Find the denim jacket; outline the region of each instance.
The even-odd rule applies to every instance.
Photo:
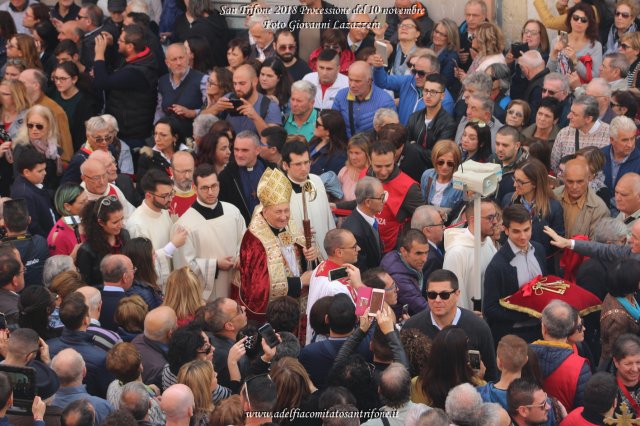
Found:
[[[432,199],[436,192],[436,185],[437,175],[435,169],[432,168],[425,171],[422,175],[420,184],[424,200],[425,200],[427,204],[432,204]],[[463,191],[459,190],[453,188],[453,181],[451,181],[445,189],[443,195],[442,200],[439,207],[450,208],[455,207],[457,203],[461,201],[463,196]],[[427,189],[426,187],[430,177],[432,180],[429,190],[429,195],[427,200]]]

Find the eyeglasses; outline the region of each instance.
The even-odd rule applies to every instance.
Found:
[[[65,77],[53,76],[51,77],[52,81],[57,82],[64,82],[71,79],[71,77]]]
[[[290,45],[278,45],[277,50],[283,51],[292,50],[290,51],[295,51],[297,46],[294,44]]]
[[[214,184],[210,186],[202,186],[197,189],[200,191],[202,191],[206,193],[212,191],[218,190],[219,188],[219,184]]]
[[[77,18],[78,20],[83,19],[88,19],[88,17],[87,16],[77,15]]]
[[[427,298],[431,300],[436,300],[438,296],[442,300],[449,300],[450,296],[454,294],[457,290],[450,290],[452,291],[447,291],[439,292],[431,291],[427,292]]]
[[[455,162],[451,161],[439,160],[436,162],[437,166],[443,166],[446,164],[447,166],[451,168],[455,167]]]
[[[358,248],[358,244],[357,243],[352,246],[348,247],[342,247],[339,249],[344,250],[356,250]]]
[[[245,311],[245,307],[241,305],[237,304],[236,307],[236,314],[234,315],[228,320],[225,322],[229,322],[231,321],[240,315],[242,315]]]
[[[536,36],[540,34],[540,31],[530,30],[524,30],[522,34],[526,36]]]
[[[203,349],[196,352],[198,354],[208,354],[212,352],[213,348],[213,347],[210,343],[206,343]]]
[[[392,285],[388,288],[384,287],[385,292],[390,292],[399,290],[398,289],[398,287],[397,282],[393,281]]]
[[[501,215],[499,214],[493,214],[486,216],[482,217],[482,219],[485,219],[490,222],[498,222],[501,217]]]
[[[440,91],[434,90],[424,89],[423,91],[423,95],[432,96],[436,96],[436,95],[444,93],[444,91]],[[417,73],[419,76],[419,71]],[[413,69],[412,72],[413,74]]]
[[[105,172],[105,174],[93,176],[83,175],[86,178],[90,180],[95,182],[99,182],[108,178],[108,176]]]
[[[338,50],[342,48],[341,47],[339,44],[324,44],[324,49]]]
[[[424,226],[426,227],[436,227],[445,228],[445,226],[444,222],[440,222],[442,223],[427,225]]]
[[[99,220],[100,216],[100,213],[103,206],[108,206],[117,201],[117,197],[113,195],[111,195],[103,198],[100,202],[98,210],[96,216]],[[102,178],[102,176],[106,177],[106,174],[101,176]]]
[[[511,109],[507,111],[507,114],[512,115],[513,115],[519,118],[523,118],[523,113],[519,111],[512,109]]]
[[[27,123],[27,127],[30,129],[33,129],[34,127],[38,130],[42,130],[44,129],[44,125],[43,124],[35,123]]]
[[[219,84],[218,83],[213,81],[210,79],[208,80],[207,81],[207,86],[219,86]]]
[[[542,93],[544,94],[546,93],[550,95],[550,96],[554,96],[558,93],[563,92],[561,91],[554,91],[549,89],[543,88],[542,89]]]
[[[193,174],[194,170],[195,169],[185,169],[181,170],[173,169],[173,172],[177,174]]]
[[[427,74],[427,72],[422,70],[418,70],[414,68],[411,69],[411,74],[415,76],[417,75],[418,76],[422,78],[424,78]]]
[[[588,22],[588,18],[583,16],[575,15],[576,14],[572,15],[572,19],[574,22],[578,22],[579,21],[584,24]]]
[[[621,43],[620,46],[621,49],[627,50],[633,48],[629,45],[624,43]]]
[[[409,62],[407,65],[408,69],[410,70],[414,68],[416,64],[416,62]]]
[[[175,196],[176,192],[175,190],[172,190],[170,193],[161,195],[159,194],[151,193],[150,191],[150,194],[154,196],[162,199],[165,200],[174,196]]]
[[[398,27],[402,29],[413,29],[417,27],[413,24],[400,24]]]
[[[613,102],[612,100],[610,103],[611,108],[619,107],[623,106],[621,104]]]
[[[376,200],[380,201],[384,203],[387,201],[389,195],[387,191],[383,191],[382,195],[381,195],[378,197],[369,197],[369,199]]]
[[[100,144],[104,143],[108,143],[112,142],[113,138],[112,136],[107,136],[103,137],[99,136],[100,137],[95,137],[90,135],[90,136],[96,143]]]
[[[434,35],[438,35],[442,37],[447,37],[447,33],[439,31],[436,29],[434,29],[433,32]]]
[[[616,17],[622,17],[626,19],[630,17],[631,16],[630,13],[624,12],[622,12],[616,11],[615,14]]]
[[[517,179],[514,180],[516,186],[523,186],[530,183],[532,181],[524,181]]]
[[[137,269],[138,268],[134,267],[130,270],[128,271],[135,275],[136,271],[137,273]]]
[[[548,396],[547,393],[544,393],[545,397],[543,402],[538,404],[523,405],[523,407],[530,408],[534,408],[545,409],[547,405],[547,400]]]

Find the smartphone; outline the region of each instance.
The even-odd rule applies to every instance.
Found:
[[[523,53],[529,50],[529,48],[528,44],[524,43],[513,43],[511,46],[511,52],[513,56],[515,59],[519,58],[522,54]]]
[[[344,278],[348,276],[347,269],[346,267],[342,267],[334,269],[333,269],[329,271],[328,278],[329,276],[329,281],[333,281],[338,280]]]
[[[6,318],[4,313],[0,313],[0,329],[7,329],[7,327]]]
[[[408,315],[409,313],[409,306],[408,304],[404,304],[402,307],[402,314],[404,315]]]
[[[384,66],[388,66],[388,56],[387,47],[386,43],[380,41],[376,41],[375,44],[376,54],[380,55],[382,57]]]
[[[473,370],[480,370],[481,368],[481,359],[480,352],[476,350],[470,350],[468,351],[469,361],[470,365]]]
[[[375,316],[377,312],[381,311],[383,306],[385,291],[384,289],[372,289],[372,291],[369,308],[370,308],[369,312],[369,316]]]
[[[238,109],[243,105],[243,101],[240,99],[236,98],[232,98],[228,100],[233,106],[233,108],[228,110],[229,115],[233,116],[237,116],[241,115]]]
[[[560,39],[562,43],[563,43],[565,47],[568,45],[568,33],[565,31],[560,31],[559,34]]]
[[[273,328],[269,323],[266,323],[258,329],[258,331],[262,337],[271,348],[278,346],[280,342]]]

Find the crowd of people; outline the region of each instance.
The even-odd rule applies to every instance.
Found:
[[[99,0],[78,5],[72,0],[59,0],[52,7],[30,0],[10,0],[0,6],[0,231],[0,424],[127,425],[517,425],[601,425],[640,419],[640,149],[636,145],[640,127],[640,5],[634,0],[559,0],[552,12],[544,0],[532,1],[541,20],[528,19],[511,46],[483,0],[467,0],[462,24],[447,18],[434,22],[423,2],[395,0],[395,12],[383,19],[359,13],[349,14],[322,0],[304,0],[290,10],[289,25],[274,32],[268,6],[260,1],[245,6],[245,30],[234,32],[212,0]],[[484,199],[455,183],[454,174],[467,161],[498,164],[500,181],[496,190]]]

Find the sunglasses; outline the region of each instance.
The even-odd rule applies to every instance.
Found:
[[[452,294],[453,294],[458,290],[450,290],[452,291],[447,291],[439,292],[431,291],[427,292],[427,298],[431,300],[436,300],[438,296],[439,296],[441,300],[448,300]]]
[[[199,354],[207,354],[211,353],[213,348],[211,344],[209,343],[207,343],[202,350],[196,352]]]
[[[447,166],[451,168],[455,167],[455,163],[452,161],[439,160],[435,163],[439,166],[443,166],[446,164]]]
[[[523,113],[520,112],[512,109],[511,109],[506,112],[510,115],[513,115],[519,118],[523,118]]]
[[[626,19],[627,19],[631,16],[630,13],[624,12],[620,12],[616,11],[615,14],[616,17],[622,17]]]
[[[27,127],[30,129],[33,129],[34,127],[38,130],[42,130],[44,129],[44,125],[43,124],[31,123],[27,123]]]
[[[295,51],[296,49],[296,45],[294,44],[292,45],[280,45],[278,46],[278,50],[283,51],[289,51],[287,50]]]
[[[611,108],[619,107],[623,106],[621,104],[613,102],[612,100],[610,103]]]
[[[588,18],[586,17],[581,16],[577,15],[573,15],[572,18],[573,21],[576,22],[581,21],[579,22],[584,23],[582,24],[588,23]]]
[[[543,88],[542,87],[542,92],[543,94],[546,93],[550,95],[550,96],[554,96],[557,92],[549,89]]]
[[[100,212],[103,206],[110,206],[110,205],[118,200],[116,196],[112,195],[103,198],[100,202],[100,203],[96,216],[99,220],[100,216]]]
[[[411,74],[415,76],[417,75],[418,76],[422,78],[424,78],[427,74],[427,72],[422,70],[418,70],[414,68],[411,69]]]

